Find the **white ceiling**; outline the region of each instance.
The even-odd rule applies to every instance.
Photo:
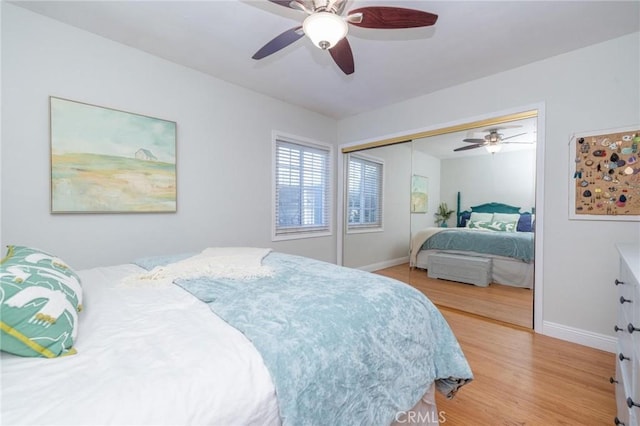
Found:
[[[268,41],[288,29],[301,24],[305,13],[265,1],[213,0],[209,1],[18,1],[14,4],[239,85],[338,119],[408,99],[640,30],[640,1],[449,1],[350,0],[345,10],[371,5],[383,5],[418,9],[440,15],[434,27],[397,30],[373,30],[350,26],[348,38],[354,54],[355,74],[344,76],[327,52],[314,47],[306,37],[258,62],[250,57]]]

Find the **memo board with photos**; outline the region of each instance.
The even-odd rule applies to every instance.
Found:
[[[569,219],[602,220],[616,220],[627,221],[640,220],[640,125],[631,127],[597,132],[588,132],[577,134],[570,141],[570,158],[574,165],[570,188]]]

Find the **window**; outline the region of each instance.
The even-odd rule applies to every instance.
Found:
[[[331,147],[285,139],[281,137],[276,137],[274,148],[275,173],[274,202],[274,240],[310,237],[326,235],[330,235],[331,201],[330,183]]]
[[[383,164],[381,161],[350,154],[348,161],[347,186],[347,209],[348,213],[347,226],[348,231],[352,230],[365,229],[369,230],[382,228],[382,208]]]

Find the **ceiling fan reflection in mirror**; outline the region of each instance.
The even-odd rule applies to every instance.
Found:
[[[509,140],[521,136],[528,134],[526,132],[513,135],[506,137],[501,133],[498,132],[504,128],[495,128],[487,130],[488,134],[483,137],[485,138],[471,138],[463,139],[463,142],[474,144],[472,145],[465,146],[454,149],[454,152],[463,151],[484,147],[485,147],[488,152],[495,154],[501,150],[503,144],[533,144],[533,141],[515,141]]]
[[[355,70],[352,49],[346,37],[349,25],[365,28],[378,29],[394,29],[424,27],[434,25],[438,19],[437,15],[422,11],[413,9],[383,6],[369,6],[351,10],[342,16],[348,0],[269,0],[270,2],[308,14],[301,26],[294,27],[277,36],[266,44],[255,53],[252,58],[258,60],[268,56],[286,47],[306,35],[318,47],[329,52],[334,61],[346,75],[352,74]]]

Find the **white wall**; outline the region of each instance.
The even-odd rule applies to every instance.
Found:
[[[215,245],[255,245],[336,262],[336,236],[271,243],[271,137],[273,129],[315,140],[336,143],[335,120],[289,105],[19,8],[2,1],[2,157],[1,244],[31,245],[53,252],[77,268],[125,262],[142,255],[171,253],[196,250]],[[177,214],[130,214],[50,215],[50,174],[48,100],[50,95],[176,121],[178,128],[177,154],[178,210]]]
[[[391,146],[376,148],[365,151],[361,153],[384,161],[383,216],[383,231],[360,233],[348,233],[344,237],[343,265],[371,270],[390,265],[387,261],[399,260],[408,261],[408,257],[410,224],[409,219],[411,166],[411,144],[401,144]]]
[[[535,205],[535,150],[525,150],[510,152],[500,152],[492,155],[487,153],[486,155],[442,160],[441,167],[441,199],[455,210],[458,190],[461,194],[461,210],[467,210],[472,206],[489,202],[498,202],[520,207],[522,211],[530,211]],[[456,225],[452,222],[450,226]]]
[[[636,242],[640,240],[640,224],[636,222],[611,222],[569,221],[568,216],[568,190],[570,174],[568,147],[569,138],[574,132],[604,129],[633,125],[640,120],[640,33],[636,33],[441,91],[342,120],[338,124],[338,141],[344,144],[389,135],[396,135],[457,121],[544,102],[545,108],[545,127],[537,129],[544,132],[544,188],[536,189],[543,192],[543,241],[544,263],[542,274],[544,303],[542,309],[544,322],[599,335],[613,335],[612,326],[615,321],[615,286],[611,283],[617,275],[618,261],[614,243],[619,242]]]

